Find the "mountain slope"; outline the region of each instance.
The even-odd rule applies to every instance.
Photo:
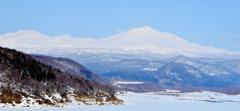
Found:
[[[108,84],[108,83],[97,75],[92,72],[80,64],[72,60],[67,58],[57,57],[46,56],[36,55],[31,55],[31,57],[32,57],[38,61],[40,61],[40,62],[53,67],[57,69],[59,69],[64,72],[70,72],[68,73],[79,75],[90,80],[99,82],[100,83]]]
[[[217,64],[222,66],[223,67],[228,67],[226,68],[233,70],[231,71],[235,71],[235,72],[240,74],[240,60],[236,59],[232,60],[227,60],[221,61],[213,62],[213,64]]]
[[[0,104],[4,103],[8,103],[14,105],[18,105],[20,104],[24,106],[36,106],[41,105],[46,106],[57,106],[55,107],[64,106],[65,103],[77,101],[76,102],[87,104],[93,103],[101,105],[102,104],[118,104],[122,103],[114,95],[115,90],[108,86],[95,82],[86,79],[80,76],[68,73],[65,73],[59,70],[55,69],[50,66],[41,63],[37,61],[30,56],[18,51],[10,49],[0,47],[0,88],[1,86],[0,93]]]
[[[171,62],[160,68],[159,68],[156,74],[159,79],[159,83],[167,86],[184,88],[189,87],[228,87],[232,85],[234,85],[235,81],[227,80],[229,79],[224,79],[220,77],[214,77],[202,72],[198,69],[194,67],[189,65]],[[239,79],[239,76],[238,77]]]
[[[213,76],[218,76],[232,74],[236,74],[235,72],[225,67],[229,67],[227,66],[222,66],[219,64],[215,64],[199,61],[201,60],[195,60],[191,58],[183,56],[178,56],[174,58],[170,61],[176,62],[174,63],[178,63],[190,65],[198,69],[202,72],[208,75]]]

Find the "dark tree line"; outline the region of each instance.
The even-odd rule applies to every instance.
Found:
[[[52,70],[50,66],[47,66],[35,60],[30,58],[31,57],[15,50],[8,49],[4,48],[1,48],[0,57],[0,63],[6,64],[6,65],[10,66],[10,67],[18,70],[22,77],[20,78],[26,78],[24,77],[29,76],[33,79],[39,81],[52,80],[56,79],[56,76],[50,71]]]

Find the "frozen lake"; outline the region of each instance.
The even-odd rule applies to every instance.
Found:
[[[73,104],[69,104],[69,106],[64,108],[1,108],[0,110],[3,111],[36,111],[239,111],[240,102],[237,100],[240,100],[240,96],[239,95],[235,96],[213,93],[209,92],[197,93],[191,93],[183,94],[176,96],[174,92],[171,96],[167,95],[161,95],[158,93],[135,93],[129,92],[126,94],[122,94],[117,96],[125,101],[125,105],[120,105],[116,106],[112,105],[108,106],[81,106]]]

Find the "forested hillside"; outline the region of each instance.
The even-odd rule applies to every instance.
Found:
[[[52,68],[52,67],[39,62],[32,58],[31,56],[15,50],[0,47],[0,103],[9,103],[13,105],[22,104],[27,106],[36,105],[41,105],[60,106],[66,104],[69,102],[76,101],[81,103],[88,104],[92,103],[101,105],[104,104],[119,104],[123,102],[114,96],[115,90],[108,86],[95,82],[93,82],[78,75],[72,74],[56,69]],[[27,100],[31,98],[31,101]]]
[[[39,55],[31,55],[31,57],[32,57],[38,61],[40,61],[40,62],[53,67],[54,68],[58,69],[64,72],[68,72],[72,74],[80,75],[80,76],[88,79],[94,81],[96,81],[103,84],[109,84],[109,83],[101,78],[96,74],[92,72],[79,63],[67,58],[59,57],[55,57]]]

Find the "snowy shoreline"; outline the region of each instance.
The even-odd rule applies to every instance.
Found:
[[[189,107],[198,107],[202,106],[202,107],[207,105],[206,110],[213,108],[221,108],[220,111],[224,109],[229,108],[230,108],[230,105],[232,109],[231,111],[237,110],[235,106],[240,105],[240,95],[228,95],[219,93],[211,92],[197,92],[185,93],[181,93],[177,91],[169,90],[168,90],[164,92],[157,92],[139,93],[129,92],[121,94],[119,92],[117,95],[118,98],[123,100],[124,101],[124,105],[105,105],[101,106],[95,105],[78,105],[78,103],[68,103],[68,105],[63,107],[58,108],[54,107],[32,107],[28,108],[24,107],[16,107],[18,108],[9,107],[1,108],[1,111],[12,111],[10,110],[23,111],[33,110],[42,111],[59,111],[57,110],[64,111],[76,111],[80,109],[83,111],[109,111],[113,110],[120,111],[146,111],[146,108],[152,109],[154,107],[153,111],[154,111],[160,108],[164,107],[168,108],[173,104],[177,106],[181,105],[182,108]],[[170,107],[170,111],[172,111],[171,109]]]

